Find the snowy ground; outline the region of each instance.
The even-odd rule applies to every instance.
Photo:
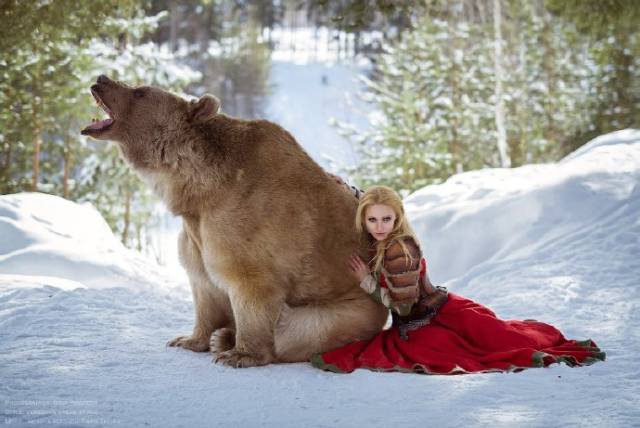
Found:
[[[198,426],[359,427],[363,426],[502,427],[628,427],[640,425],[640,377],[634,352],[640,351],[639,287],[640,254],[640,131],[624,131],[601,137],[559,163],[504,170],[485,170],[458,175],[441,185],[424,188],[406,199],[408,211],[427,253],[432,277],[452,290],[490,306],[503,318],[534,318],[555,324],[573,339],[593,338],[607,353],[607,361],[583,368],[554,367],[507,374],[435,376],[359,371],[346,375],[323,372],[303,363],[234,370],[212,363],[209,355],[165,347],[166,340],[191,330],[193,318],[188,285],[167,280],[163,269],[121,246],[92,206],[80,206],[46,194],[0,195],[0,422],[10,426]]]

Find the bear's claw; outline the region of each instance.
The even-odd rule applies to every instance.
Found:
[[[235,368],[242,368],[266,365],[271,361],[269,359],[259,355],[238,351],[235,348],[227,351],[221,352],[216,354],[212,360],[216,363],[220,363]]]
[[[235,345],[235,331],[230,328],[220,328],[213,333],[211,337],[210,344],[210,349],[214,357],[218,354],[233,349]]]
[[[199,338],[191,336],[179,336],[167,342],[167,346],[172,347],[181,347],[196,352],[204,352],[209,351],[210,347],[208,339]]]

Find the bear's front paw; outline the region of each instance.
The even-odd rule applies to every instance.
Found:
[[[217,353],[214,357],[214,362],[223,364],[235,368],[242,368],[258,366],[269,364],[272,360],[268,356],[252,353],[239,351],[235,348],[227,351]]]
[[[190,336],[179,336],[167,342],[167,346],[174,347],[181,347],[196,352],[205,352],[210,349],[209,344],[209,338],[198,337]]]

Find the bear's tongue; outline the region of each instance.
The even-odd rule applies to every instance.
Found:
[[[100,130],[110,125],[115,121],[111,118],[107,118],[107,119],[91,122],[93,123],[84,129],[88,129],[95,130]]]

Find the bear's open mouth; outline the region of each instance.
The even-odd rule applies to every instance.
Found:
[[[80,133],[84,135],[88,135],[92,133],[99,132],[103,131],[110,127],[115,121],[113,118],[113,113],[109,108],[102,100],[97,92],[91,87],[91,92],[99,107],[100,107],[106,112],[109,117],[107,119],[99,120],[94,118],[89,126],[85,127]]]

